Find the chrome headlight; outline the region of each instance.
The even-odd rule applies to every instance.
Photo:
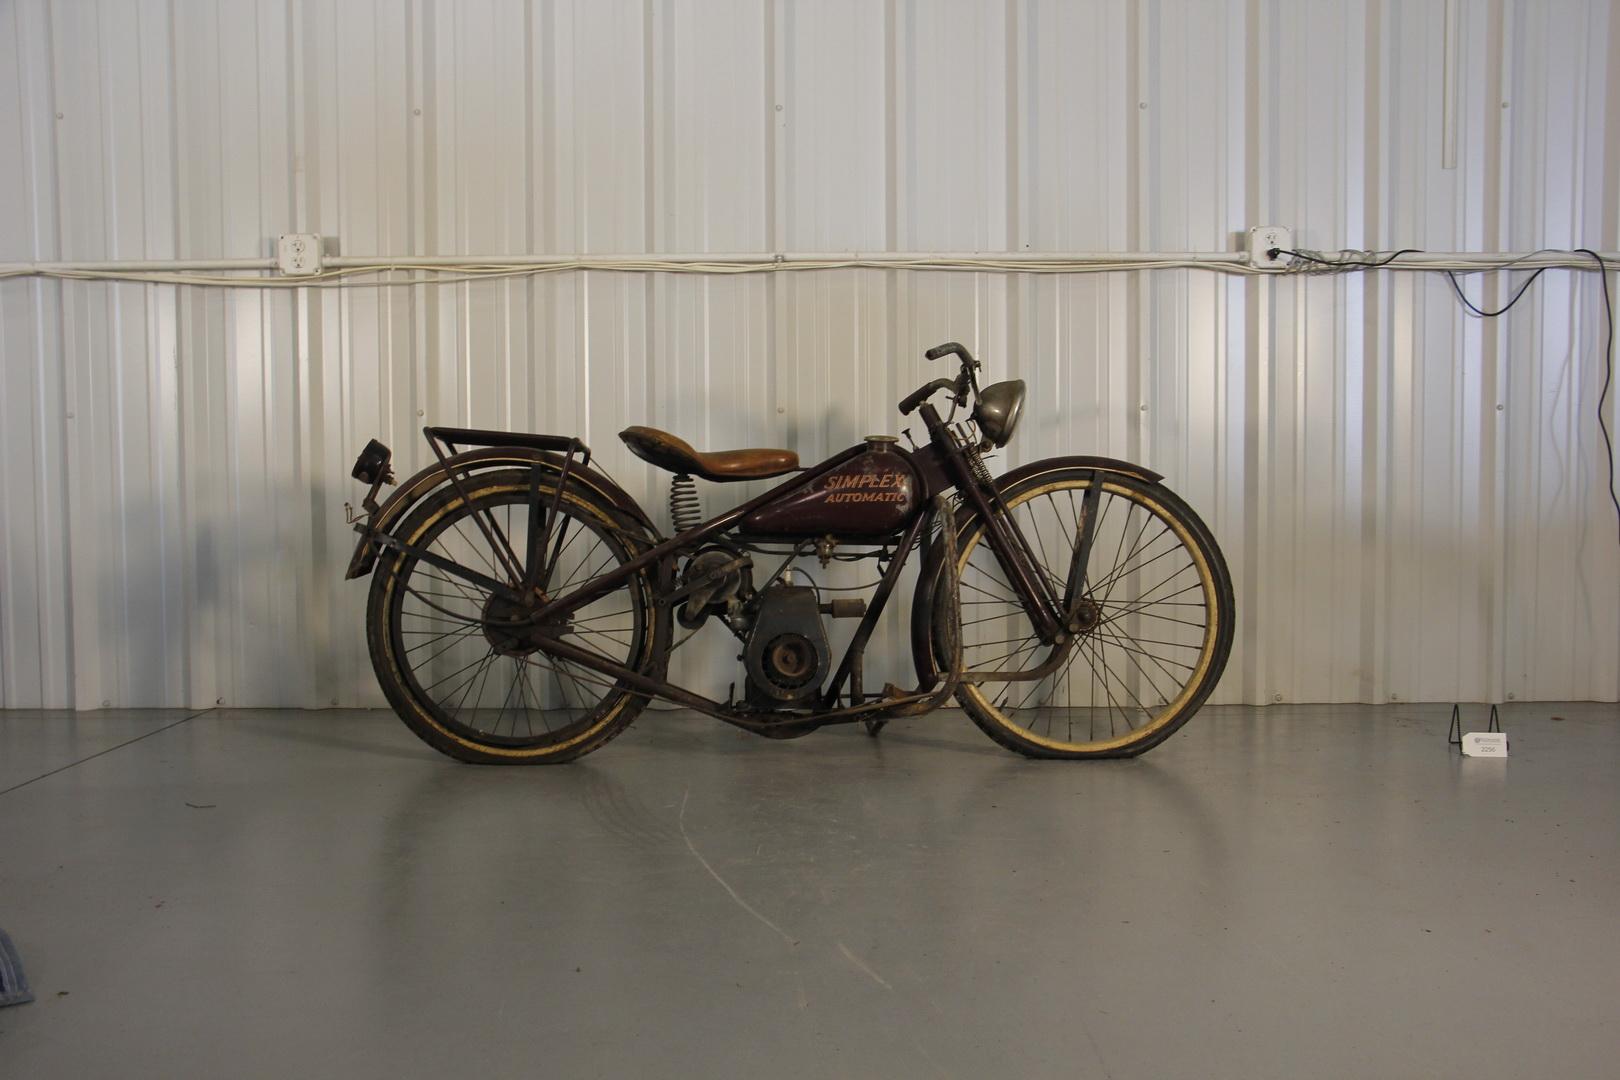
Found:
[[[1005,446],[1012,436],[1020,418],[1026,387],[1024,380],[1009,380],[984,387],[979,391],[973,413],[973,418],[986,441],[996,448]]]

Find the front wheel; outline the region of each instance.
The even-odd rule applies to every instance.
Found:
[[[1052,758],[1129,757],[1156,746],[1186,722],[1208,697],[1225,669],[1235,628],[1233,590],[1224,558],[1205,525],[1189,507],[1165,487],[1120,474],[1066,466],[1026,478],[1002,493],[1013,521],[1028,540],[1040,573],[1045,574],[1080,628],[1064,643],[1043,645],[990,544],[982,519],[965,522],[958,546],[964,679],[955,696],[974,722],[999,744],[1028,756]],[[1079,598],[1064,593],[1085,495],[1099,484],[1091,557]],[[937,672],[945,651],[936,634],[925,665]],[[949,616],[942,589],[934,589],[934,626]]]

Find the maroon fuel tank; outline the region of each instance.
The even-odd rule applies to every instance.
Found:
[[[911,523],[923,503],[923,483],[907,455],[895,448],[893,437],[870,437],[865,450],[807,486],[757,510],[742,519],[737,530],[746,535],[782,537],[877,536],[897,532]]]

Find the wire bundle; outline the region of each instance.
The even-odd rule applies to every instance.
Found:
[[[1351,249],[1330,252],[1276,248],[1271,256],[1287,255],[1292,262],[1281,268],[1252,266],[1244,252],[1053,253],[1033,252],[969,253],[700,254],[694,255],[433,257],[399,260],[358,257],[332,257],[328,268],[307,276],[277,276],[273,259],[209,260],[167,270],[163,262],[45,263],[0,263],[0,280],[30,277],[51,279],[253,289],[364,288],[440,285],[586,271],[726,275],[852,269],[1069,275],[1175,269],[1195,269],[1245,276],[1280,277],[1396,270],[1443,272],[1461,304],[1476,318],[1496,318],[1510,311],[1546,270],[1555,268],[1599,273],[1607,325],[1603,383],[1596,408],[1607,454],[1610,497],[1620,524],[1620,496],[1616,495],[1613,439],[1604,412],[1613,377],[1614,323],[1606,273],[1620,265],[1590,249],[1543,249],[1510,259],[1487,253],[1435,253],[1409,248],[1389,252]],[[1458,274],[1532,270],[1504,305],[1493,311],[1482,309],[1464,294]]]

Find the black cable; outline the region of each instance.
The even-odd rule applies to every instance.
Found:
[[[1604,440],[1608,470],[1608,490],[1617,515],[1617,529],[1620,529],[1620,498],[1616,494],[1614,449],[1612,437],[1604,415],[1604,404],[1610,391],[1613,373],[1614,327],[1613,313],[1608,284],[1608,269],[1601,257],[1591,249],[1574,249],[1579,253],[1589,256],[1597,266],[1604,304],[1607,330],[1604,354],[1604,378],[1597,405],[1599,426]]]
[[[1322,258],[1308,253],[1278,248],[1271,248],[1268,253],[1269,257],[1274,259],[1277,255],[1282,254],[1324,266],[1348,269],[1377,269],[1389,266],[1398,257],[1405,254],[1422,254],[1421,249],[1399,249],[1380,261],[1338,260]]]
[[[1620,495],[1616,495],[1616,472],[1613,439],[1604,414],[1604,406],[1611,388],[1613,376],[1614,318],[1607,277],[1609,269],[1600,255],[1590,248],[1572,249],[1592,259],[1599,274],[1604,304],[1607,334],[1604,355],[1604,379],[1597,404],[1598,422],[1605,446],[1608,475],[1608,491],[1617,516],[1617,535],[1620,535]],[[1420,249],[1401,249],[1380,260],[1334,260],[1303,252],[1272,247],[1267,254],[1273,259],[1281,254],[1330,268],[1363,270],[1385,268],[1401,255],[1422,253]],[[1459,301],[1477,318],[1493,318],[1505,314],[1520,301],[1528,289],[1549,267],[1536,269],[1518,288],[1506,304],[1494,311],[1487,311],[1473,304],[1462,291],[1456,271],[1448,270],[1443,271]]]
[[[1275,248],[1270,250],[1271,257],[1282,254],[1326,267],[1342,269],[1377,269],[1388,267],[1401,255],[1422,253],[1420,249],[1401,249],[1379,260],[1340,260],[1323,258],[1313,254],[1285,249]],[[1459,301],[1475,316],[1483,318],[1497,317],[1507,312],[1520,300],[1528,288],[1548,268],[1542,267],[1537,269],[1525,280],[1506,304],[1495,311],[1486,311],[1472,303],[1462,291],[1456,272],[1451,270],[1444,271]]]
[[[1537,268],[1522,284],[1507,303],[1496,311],[1485,311],[1473,304],[1463,293],[1454,271],[1445,271],[1449,281],[1460,302],[1473,314],[1481,318],[1490,318],[1499,316],[1507,312],[1518,302],[1525,292],[1547,268]]]

